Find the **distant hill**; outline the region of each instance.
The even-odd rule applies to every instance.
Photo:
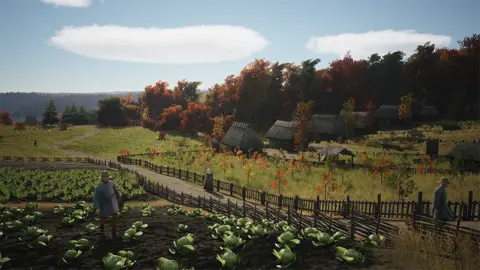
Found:
[[[4,110],[12,113],[15,121],[22,121],[25,116],[35,116],[40,119],[41,119],[45,109],[50,99],[53,99],[56,105],[58,112],[63,112],[64,108],[68,105],[76,104],[77,107],[84,106],[85,109],[90,110],[98,108],[98,101],[113,96],[126,96],[129,92],[92,93],[36,93],[9,92],[5,93],[0,93],[0,110]],[[199,100],[202,101],[208,92],[207,90],[201,90]],[[137,100],[139,95],[143,92],[131,92],[133,100]]]
[[[77,107],[84,106],[85,109],[90,110],[98,108],[98,101],[113,96],[126,96],[128,92],[96,93],[32,93],[9,92],[5,93],[0,93],[0,110],[4,110],[13,113],[16,121],[20,120],[29,115],[41,118],[46,107],[50,99],[53,99],[56,105],[58,112],[62,112],[67,105],[76,104]],[[136,100],[141,92],[131,92],[134,100]]]

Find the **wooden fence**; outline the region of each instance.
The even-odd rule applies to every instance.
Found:
[[[314,199],[279,195],[240,186],[227,182],[219,180],[214,180],[214,186],[218,192],[223,192],[236,197],[261,203],[263,205],[275,206],[281,209],[290,206],[297,211],[302,211],[312,213],[320,213],[328,215],[336,215],[349,218],[352,207],[358,211],[371,217],[387,219],[411,219],[414,210],[421,215],[431,216],[432,210],[432,203],[429,201],[423,201],[423,192],[418,192],[417,201],[383,201],[379,193],[376,201],[365,201],[351,200],[349,196],[344,200],[320,200],[319,196]],[[160,174],[177,178],[200,185],[204,185],[205,176],[185,170],[153,164],[146,160],[135,159],[118,156],[117,161],[124,164],[129,164],[143,167]],[[479,201],[473,201],[473,191],[469,191],[468,202],[455,202],[449,201],[448,204],[454,214],[463,220],[480,221],[480,208]],[[91,159],[79,157],[74,158],[70,157],[16,157],[4,156],[2,162],[47,162],[62,163],[91,163]]]
[[[435,220],[434,218],[413,212],[412,217],[412,227],[416,230],[425,233],[425,232],[434,233],[438,235],[443,239],[448,238],[452,238],[463,237],[470,238],[475,247],[480,247],[480,229],[474,229],[467,227],[461,226],[461,220],[457,219],[456,225],[449,224],[441,221]]]
[[[414,209],[417,209],[417,213],[421,213],[425,215],[431,215],[432,211],[432,202],[428,201],[423,201],[423,192],[418,192],[417,201],[382,201],[381,194],[378,194],[376,201],[365,201],[351,200],[349,196],[344,200],[321,200],[318,195],[316,199],[302,198],[298,196],[292,197],[267,193],[267,192],[239,186],[231,183],[215,179],[213,184],[218,192],[224,192],[232,196],[240,197],[244,200],[250,200],[259,202],[263,205],[268,204],[277,206],[281,208],[290,205],[296,210],[311,212],[319,211],[320,213],[329,214],[340,215],[348,218],[350,206],[367,215],[375,217],[380,217],[388,219],[404,219],[411,218]],[[116,158],[120,163],[129,164],[143,167],[160,174],[178,178],[200,185],[204,185],[205,175],[201,175],[191,171],[174,168],[168,166],[156,165],[146,160],[135,159],[120,156]],[[480,210],[479,201],[473,201],[473,191],[469,191],[469,197],[468,202],[455,202],[449,201],[448,204],[454,214],[460,217],[464,220],[480,220]]]

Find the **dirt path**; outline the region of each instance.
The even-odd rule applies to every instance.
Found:
[[[158,174],[140,166],[122,164],[122,166],[137,172],[145,176],[151,180],[167,186],[173,190],[194,196],[205,196],[207,197],[212,196],[225,202],[227,202],[228,197],[217,193],[213,194],[205,192],[202,187],[173,177]],[[81,152],[60,148],[59,146],[67,144],[75,141],[84,139],[98,133],[100,129],[96,127],[95,129],[81,136],[77,136],[64,141],[60,141],[54,144],[43,146],[45,148],[49,147],[72,157],[88,157],[94,159],[103,159]],[[52,166],[58,166],[61,164],[34,164],[42,168]],[[234,202],[243,203],[240,199],[228,196],[231,202],[236,203]],[[117,162],[116,160],[106,160],[108,161]]]

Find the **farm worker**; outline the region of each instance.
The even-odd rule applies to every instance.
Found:
[[[105,170],[101,172],[100,180],[101,178],[101,183],[96,187],[93,198],[93,203],[95,208],[100,218],[100,228],[103,233],[105,221],[106,217],[111,217],[112,234],[112,238],[115,238],[116,234],[116,216],[119,211],[119,206],[118,202],[120,199],[121,194],[115,186],[113,180],[112,182],[113,177],[108,175],[108,171]]]
[[[449,179],[445,177],[442,177],[439,182],[440,186],[435,189],[434,194],[433,208],[434,210],[434,218],[442,221],[446,221],[450,220],[454,218],[454,216],[447,204],[447,198],[446,189],[447,187],[450,183]]]
[[[38,146],[37,140],[35,138],[33,146],[36,147]]]
[[[204,185],[204,189],[209,192],[213,192],[214,187],[213,186],[213,174],[209,167],[208,169],[207,167],[206,174],[206,179]]]

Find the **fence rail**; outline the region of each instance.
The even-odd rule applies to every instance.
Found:
[[[362,201],[350,200],[349,196],[344,200],[321,200],[318,195],[316,199],[302,198],[298,196],[293,197],[267,193],[267,192],[239,186],[232,183],[214,179],[214,186],[218,192],[225,192],[232,196],[238,196],[245,200],[251,200],[259,202],[263,205],[267,203],[277,206],[281,208],[291,204],[295,210],[300,210],[314,213],[317,209],[320,213],[337,215],[349,217],[348,209],[352,204],[358,211],[373,217],[380,217],[388,219],[409,219],[413,213],[414,209],[425,215],[431,215],[432,211],[432,202],[428,201],[423,201],[423,192],[418,192],[417,201],[382,201],[379,193],[376,201]],[[120,156],[116,159],[121,163],[134,165],[144,167],[157,173],[174,177],[200,185],[204,185],[205,176],[186,170],[172,168],[168,166],[156,165],[146,160],[135,159]],[[468,202],[449,201],[448,205],[456,216],[460,217],[464,220],[480,220],[480,208],[479,201],[473,201],[473,191],[469,191]]]
[[[232,183],[214,179],[214,186],[217,192],[223,192],[233,196],[242,198],[242,200],[250,200],[261,203],[263,205],[272,205],[281,209],[291,205],[294,210],[308,212],[314,214],[322,214],[343,216],[347,219],[350,215],[349,208],[354,207],[357,211],[362,213],[371,217],[387,219],[410,219],[414,211],[418,214],[427,216],[431,216],[432,210],[432,203],[429,201],[423,201],[423,192],[418,192],[417,200],[405,201],[383,201],[379,193],[376,201],[365,201],[351,200],[349,196],[344,200],[321,200],[318,195],[316,199],[286,196],[267,193],[267,192],[239,186]],[[134,165],[143,167],[160,174],[178,178],[199,185],[203,185],[205,180],[205,175],[201,175],[191,171],[174,168],[168,166],[156,165],[146,160],[134,159],[127,157],[118,156],[116,160],[120,163]],[[473,191],[469,191],[468,202],[449,201],[448,204],[455,216],[467,221],[480,221],[480,201],[473,201]],[[52,157],[17,157],[3,156],[2,162],[52,162],[57,163],[64,162],[91,163],[91,158]]]

